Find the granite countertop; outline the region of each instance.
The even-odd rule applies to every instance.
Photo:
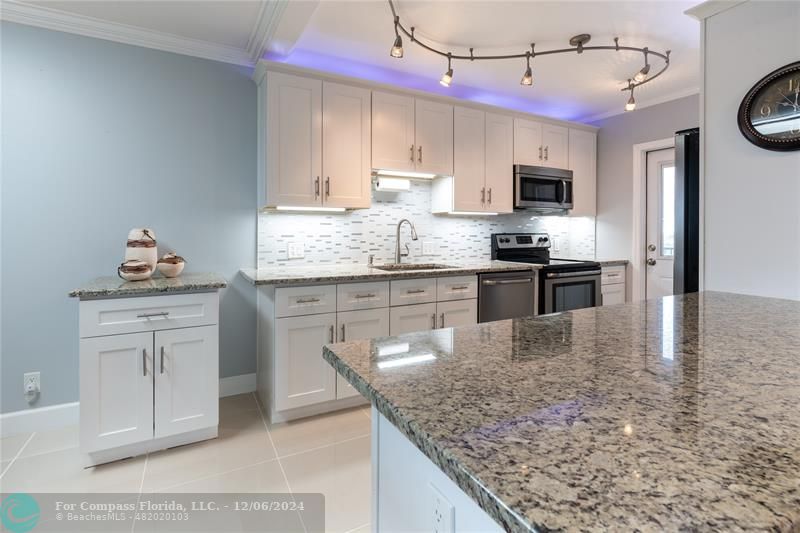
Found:
[[[405,271],[385,271],[362,264],[340,265],[319,265],[274,267],[257,269],[240,269],[241,274],[252,283],[259,285],[285,285],[329,282],[338,283],[357,281],[377,281],[384,280],[465,275],[490,272],[532,270],[539,269],[542,265],[537,265],[499,261],[487,261],[475,263],[461,264],[450,261],[436,262],[452,266],[452,268]]]
[[[515,531],[552,530],[753,530],[798,531],[800,520],[800,302],[712,292],[682,296],[377,339],[325,346],[324,358],[505,529]],[[381,368],[379,362],[422,354],[435,356],[414,364]],[[401,353],[379,357],[380,346],[408,344]]]
[[[594,259],[598,262],[603,266],[619,266],[626,265],[630,262],[626,259]]]
[[[227,287],[227,282],[223,277],[214,273],[185,273],[175,278],[155,277],[147,280],[137,281],[126,281],[116,276],[102,277],[91,281],[84,286],[70,291],[69,296],[81,298],[81,299],[152,295],[164,293],[208,291]]]

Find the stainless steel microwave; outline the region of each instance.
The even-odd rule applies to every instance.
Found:
[[[571,209],[573,205],[573,172],[570,170],[536,166],[520,165],[514,165],[514,209],[534,208],[539,209]]]

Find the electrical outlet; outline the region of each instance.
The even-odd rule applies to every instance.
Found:
[[[287,246],[287,251],[288,259],[299,259],[304,258],[304,242],[290,242]]]
[[[421,255],[436,255],[436,244],[432,241],[422,241],[422,250]]]
[[[429,484],[432,504],[432,533],[455,533],[455,508],[433,484]]]
[[[39,393],[41,389],[40,378],[40,372],[32,372],[24,374],[24,379],[23,388],[25,396],[31,396],[35,395]]]

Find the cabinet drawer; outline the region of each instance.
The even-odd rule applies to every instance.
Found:
[[[389,306],[389,281],[383,282],[375,282],[361,283],[341,284],[337,286],[337,310],[344,311],[379,308]]]
[[[294,287],[279,288],[275,289],[275,310],[277,318],[286,317],[336,312],[336,285],[322,285],[320,286]]]
[[[621,265],[617,266],[602,267],[601,282],[602,285],[616,284],[625,283],[626,279],[626,269],[625,265]]]
[[[470,276],[445,277],[437,279],[437,301],[446,301],[477,298],[477,276]]]
[[[435,278],[423,278],[421,279],[414,279],[391,281],[391,306],[396,306],[421,303],[435,302],[437,286]]]
[[[80,301],[79,326],[81,338],[198,326],[218,324],[218,306],[219,298],[217,292],[138,297],[101,300]]]

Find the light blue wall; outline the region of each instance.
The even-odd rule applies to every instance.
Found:
[[[215,271],[230,281],[221,303],[221,377],[255,372],[255,290],[236,273],[240,267],[255,265],[256,229],[256,90],[249,71],[231,65],[2,22],[1,46],[2,86],[2,254],[2,358],[2,413],[28,408],[22,394],[22,373],[41,370],[42,396],[34,408],[78,400],[78,301],[67,297],[67,292],[94,277],[113,274],[122,259],[128,229],[151,226],[164,248],[173,249],[188,260],[187,271]]]

